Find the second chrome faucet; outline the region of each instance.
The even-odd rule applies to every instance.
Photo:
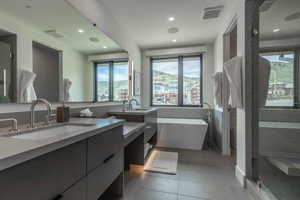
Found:
[[[42,104],[46,105],[47,109],[47,114],[45,119],[45,123],[48,124],[49,124],[50,121],[53,116],[52,113],[52,108],[50,103],[45,99],[38,99],[32,102],[30,112],[31,110],[30,126],[32,128],[36,128],[35,123],[35,109],[36,105],[41,104]]]

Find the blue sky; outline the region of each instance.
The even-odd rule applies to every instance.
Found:
[[[115,64],[114,67],[114,79],[115,81],[128,80],[128,65],[126,64]],[[109,67],[104,65],[99,65],[102,67],[98,67],[97,70],[98,81],[108,81],[109,79]]]
[[[187,77],[195,78],[199,78],[200,76],[200,70],[199,65],[200,67],[200,61],[198,60],[186,60],[188,61],[184,61],[184,75]],[[153,63],[153,70],[161,71],[167,73],[174,75],[177,75],[178,73],[178,62],[176,61],[170,61],[168,62],[161,62]]]
[[[289,62],[282,59],[280,59],[280,55],[265,55],[267,56],[262,56],[271,62],[276,62],[289,63]],[[292,60],[294,59],[294,55],[292,54],[284,54],[284,58]]]

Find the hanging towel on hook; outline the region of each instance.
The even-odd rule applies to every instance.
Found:
[[[36,77],[36,74],[32,72],[25,70],[23,70],[21,75],[20,84],[20,102],[23,103],[30,103],[35,100],[37,99],[36,93],[34,88],[33,85],[34,81]]]
[[[217,72],[213,75],[214,85],[214,96],[216,104],[216,105],[221,106],[222,106],[222,82],[223,72]]]
[[[242,57],[235,57],[225,63],[224,66],[224,70],[226,74],[227,78],[229,82],[230,91],[229,104],[231,107],[236,108],[241,108],[243,107],[242,88]]]
[[[64,101],[66,102],[70,101],[70,97],[71,97],[70,93],[70,89],[72,85],[72,81],[71,83],[70,79],[66,78],[65,80],[64,78]]]

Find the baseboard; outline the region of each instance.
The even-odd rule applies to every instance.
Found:
[[[255,200],[278,200],[277,198],[266,189],[262,189],[255,183],[253,181],[248,180],[246,181],[247,187],[247,189],[251,195],[254,199]]]
[[[244,172],[240,169],[238,165],[236,165],[235,168],[235,173],[236,177],[242,186],[242,187],[246,187],[246,177]]]

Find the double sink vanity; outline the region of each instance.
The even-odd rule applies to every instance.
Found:
[[[14,132],[6,133],[2,129],[0,137],[0,186],[1,190],[0,195],[0,200],[17,200],[21,199],[40,200],[86,200],[109,199],[107,196],[113,196],[120,197],[123,195],[124,183],[124,170],[128,170],[131,164],[143,165],[147,156],[149,148],[145,149],[145,146],[149,146],[154,147],[157,140],[157,111],[154,109],[139,109],[141,110],[107,112],[108,116],[115,116],[107,118],[71,118],[69,122],[50,125],[42,128],[20,131],[18,134]]]

